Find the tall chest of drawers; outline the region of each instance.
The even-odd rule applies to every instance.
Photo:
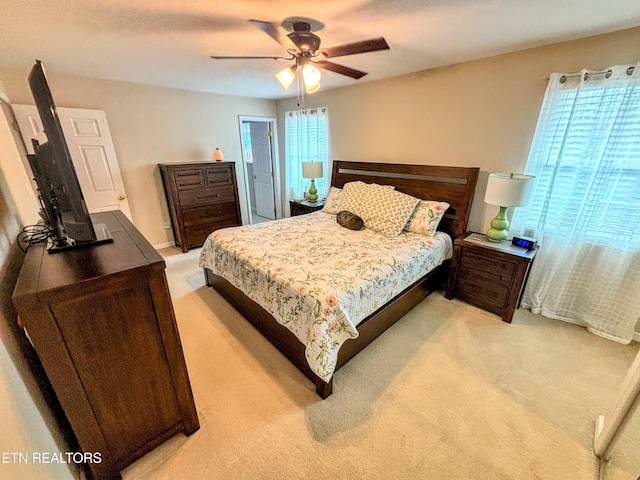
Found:
[[[176,245],[186,252],[191,248],[201,246],[210,233],[219,228],[242,225],[235,166],[232,162],[200,162],[196,163],[159,164],[172,222]]]

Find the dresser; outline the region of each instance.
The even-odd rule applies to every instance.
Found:
[[[504,322],[511,323],[515,310],[519,306],[520,298],[525,286],[529,270],[537,251],[536,249],[530,250],[514,245],[507,241],[496,243],[487,240],[486,235],[470,232],[454,241],[454,253],[445,297],[449,299],[456,297],[500,316]]]
[[[159,165],[171,218],[176,245],[186,252],[191,248],[201,246],[209,234],[215,230],[226,227],[242,225],[235,166],[234,162],[199,162],[197,163],[176,163]]]
[[[99,461],[87,461],[90,479],[107,480],[120,478],[119,472],[134,461],[179,432],[189,435],[200,428],[173,308],[166,280],[164,260],[120,211],[91,214],[92,221],[107,225],[114,242],[49,254],[43,244],[31,245],[28,250],[14,290],[13,300],[23,325],[85,456],[99,454]]]

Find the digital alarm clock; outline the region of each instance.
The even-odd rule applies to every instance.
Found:
[[[534,249],[537,245],[537,240],[533,238],[529,237],[521,236],[514,236],[512,240],[512,244],[516,246],[525,247],[528,251]]]

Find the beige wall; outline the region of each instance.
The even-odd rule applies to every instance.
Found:
[[[546,87],[545,79],[553,72],[575,72],[583,68],[600,69],[617,64],[637,63],[640,59],[640,27],[610,34],[537,48],[500,56],[363,84],[351,87],[322,91],[306,97],[305,106],[325,106],[329,108],[330,136],[329,159],[465,166],[479,166],[482,171],[472,211],[470,229],[484,230],[498,208],[483,205],[483,197],[488,173],[503,171],[523,171]],[[280,135],[284,128],[284,112],[296,109],[295,99],[278,100],[278,115]],[[285,143],[280,141],[282,159]],[[348,66],[348,56],[341,62]]]
[[[239,123],[238,116],[276,117],[275,101],[213,94],[116,81],[102,80],[85,77],[47,74],[52,94],[58,107],[84,108],[105,111],[115,146],[135,225],[153,245],[162,245],[174,240],[172,232],[164,229],[164,222],[170,221],[157,164],[177,162],[210,160],[213,151],[217,146],[225,153],[225,160],[236,161],[243,220],[248,221],[243,164],[241,157]],[[28,70],[0,67],[0,79],[12,104],[34,104],[27,82]]]

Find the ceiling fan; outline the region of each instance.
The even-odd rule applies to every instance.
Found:
[[[320,88],[320,73],[315,67],[347,76],[356,79],[363,78],[367,73],[328,61],[327,58],[332,58],[389,49],[389,46],[383,37],[326,48],[320,48],[321,39],[311,31],[313,25],[316,31],[324,27],[321,23],[313,20],[302,18],[292,18],[284,21],[282,26],[292,32],[285,35],[276,23],[253,20],[249,20],[252,24],[270,36],[286,49],[290,57],[272,56],[211,56],[211,58],[220,60],[237,59],[253,59],[294,60],[294,64],[279,72],[276,76],[285,89],[289,87],[296,77],[296,73],[301,69],[306,91],[311,94]]]

